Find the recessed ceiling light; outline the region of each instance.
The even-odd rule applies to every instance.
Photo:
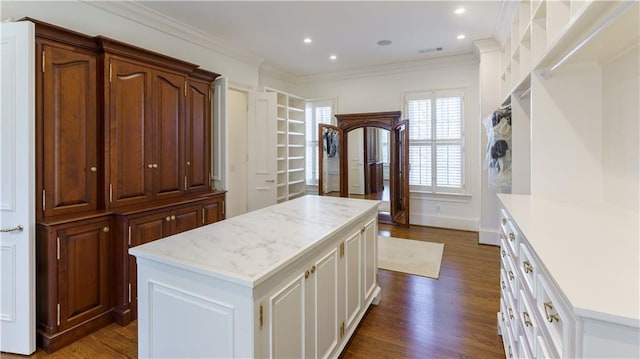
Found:
[[[308,43],[307,44],[312,42],[312,39],[308,37],[307,37],[303,39],[304,43]]]
[[[390,40],[381,40],[376,43],[381,46],[386,46],[392,44],[392,41]]]
[[[337,56],[335,55],[331,55],[330,58],[330,60],[336,60],[337,58]]]
[[[458,40],[462,40],[466,38],[467,37],[463,34],[459,34],[457,37]]]
[[[466,9],[463,7],[459,7],[454,10],[454,13],[458,15],[462,14],[466,12]]]

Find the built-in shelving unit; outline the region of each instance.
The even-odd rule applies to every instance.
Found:
[[[607,248],[619,246],[635,254],[629,260],[619,259],[630,267],[613,271],[621,283],[632,288],[638,285],[638,251],[640,200],[640,134],[638,121],[640,90],[640,1],[595,1],[521,0],[513,17],[508,37],[502,45],[501,90],[504,104],[512,104],[512,193],[526,195],[503,198],[521,198],[524,203],[548,200],[549,208],[525,206],[532,216],[521,216],[518,225],[527,225],[529,232],[539,235],[541,230],[554,227],[548,221],[534,224],[531,218],[557,212],[562,226],[573,231],[569,236],[551,232],[543,237],[552,244],[550,253],[570,253],[569,248],[579,250],[582,258],[593,249],[595,262],[605,242]],[[638,355],[638,310],[623,319],[629,322],[615,327],[620,331],[613,339],[607,326],[616,321],[601,315],[616,306],[617,298],[613,292],[601,291],[598,299],[603,305],[603,310],[591,311],[599,316],[581,320],[586,312],[551,316],[551,299],[541,290],[526,292],[526,282],[517,278],[533,277],[533,268],[543,268],[542,263],[532,264],[543,248],[532,243],[532,248],[515,245],[512,252],[503,251],[502,311],[499,315],[499,325],[508,357],[625,357]],[[561,293],[573,290],[571,281],[562,282],[560,272],[548,265],[549,282],[556,286],[557,296],[553,303],[566,301],[568,308],[581,305]],[[502,234],[503,248],[522,240],[524,234],[516,228]],[[599,236],[580,235],[572,229],[579,228],[587,233],[596,233],[595,228],[625,228],[621,233]],[[579,213],[563,206],[573,206],[587,213],[568,222],[566,215]],[[507,282],[515,279],[518,291],[509,292]],[[568,244],[571,235],[581,240],[577,246]],[[580,267],[572,258],[562,256],[562,260]],[[525,258],[519,265],[511,265],[514,258]],[[594,283],[599,281],[582,273],[583,278]],[[511,221],[506,215],[501,222],[503,227]],[[529,308],[540,314],[538,322]],[[631,302],[638,303],[637,289]]]
[[[304,195],[305,189],[305,100],[300,97],[270,88],[265,88],[265,92],[271,92],[276,93],[277,103],[277,181],[276,185],[277,189],[277,201],[278,203]]]

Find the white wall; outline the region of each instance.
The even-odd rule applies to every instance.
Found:
[[[29,17],[91,36],[101,35],[199,65],[201,68],[225,75],[231,81],[255,88],[258,83],[258,65],[239,60],[219,51],[207,47],[197,41],[188,41],[178,37],[177,29],[161,23],[154,23],[155,28],[145,25],[140,21],[136,21],[135,16],[143,16],[139,14],[132,14],[122,10],[122,15],[117,15],[119,2],[82,2],[72,0],[68,1],[46,1],[42,2],[20,1],[1,1],[1,15],[3,19],[10,19],[17,20],[23,17]],[[114,7],[115,13],[104,10],[96,6]],[[145,21],[154,21],[151,14],[146,14]],[[188,34],[180,32],[180,35],[188,38]]]
[[[640,150],[639,140],[640,122],[637,116],[640,112],[639,104],[640,94],[639,88],[640,78],[640,66],[639,47],[636,46],[603,67],[603,115],[602,138],[603,145],[602,166],[604,174],[604,200],[636,212],[640,212],[639,203],[640,194],[638,187],[640,180],[639,172]]]
[[[481,117],[479,111],[478,60],[472,55],[433,59],[419,64],[413,63],[408,66],[396,66],[373,73],[354,73],[334,75],[324,78],[316,78],[297,85],[291,92],[306,98],[336,97],[338,101],[336,113],[350,113],[392,111],[403,111],[402,92],[459,88],[468,89],[468,95],[465,101],[467,151],[466,158],[468,169],[466,185],[471,196],[454,200],[443,198],[427,198],[423,195],[412,194],[410,204],[410,224],[439,226],[469,230],[478,230],[480,214],[480,165],[479,160]]]
[[[236,90],[230,88],[228,92],[227,138],[230,140],[227,144],[227,171],[226,182],[227,186],[226,203],[226,217],[228,218],[246,213],[247,209],[247,109],[247,93]]]

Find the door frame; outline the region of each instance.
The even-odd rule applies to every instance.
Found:
[[[337,126],[321,125],[319,129],[319,152],[322,156],[322,127],[330,128],[339,131],[340,135],[339,153],[340,167],[340,197],[348,197],[348,133],[355,129],[372,127],[388,130],[391,138],[390,145],[391,149],[390,164],[390,202],[392,221],[396,224],[409,226],[409,180],[408,147],[409,129],[408,120],[401,120],[401,111],[342,114],[336,114]],[[322,173],[322,161],[319,161],[319,173]],[[322,176],[319,176],[319,188],[322,188]],[[404,161],[400,161],[400,156],[405,156]],[[321,196],[322,191],[318,191]],[[398,166],[402,165],[402,169]]]

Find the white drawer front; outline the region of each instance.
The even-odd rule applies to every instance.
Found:
[[[536,296],[536,275],[539,269],[538,265],[529,248],[526,242],[522,241],[520,244],[520,253],[518,259],[518,268],[521,275],[522,283],[524,287],[525,285],[527,291],[535,298]]]
[[[533,343],[535,336],[535,331],[539,324],[537,321],[534,309],[530,303],[524,291],[520,290],[520,295],[518,299],[519,311],[519,317],[522,331],[526,337],[526,338],[529,343]]]
[[[518,272],[513,261],[512,261],[510,257],[507,257],[505,262],[503,262],[505,275],[510,287],[512,296],[516,297],[519,289],[518,282]]]
[[[513,255],[517,257],[518,255],[518,245],[519,235],[516,227],[508,216],[505,210],[501,210],[501,230],[504,237],[511,250]]]
[[[505,330],[503,332],[503,342],[506,358],[511,359],[517,358],[516,346],[513,338],[514,338],[510,328],[506,327],[505,326]]]
[[[529,359],[533,359],[534,357],[530,348],[525,338],[521,336],[520,335],[520,339],[518,343],[518,348],[519,358]]]
[[[541,335],[537,335],[535,345],[535,357],[539,359],[547,359],[556,358],[560,357],[557,353],[550,348],[545,338]]]
[[[517,323],[518,307],[517,309],[516,303],[513,297],[509,291],[505,291],[506,295],[503,296],[505,309],[505,315],[506,321],[511,328],[515,338],[519,335]]]
[[[543,275],[539,275],[537,279],[538,291],[536,302],[536,308],[543,323],[541,325],[543,329],[552,341],[548,344],[564,356],[572,356],[570,350],[573,346],[573,319],[565,304],[559,295],[558,296],[550,283]]]

